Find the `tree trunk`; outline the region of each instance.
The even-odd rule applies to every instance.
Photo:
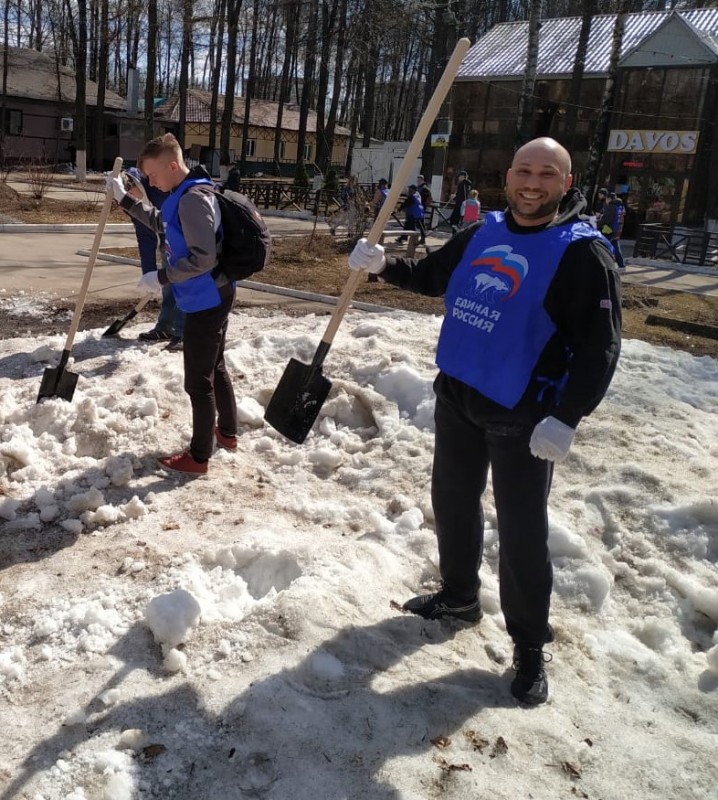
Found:
[[[326,99],[328,90],[331,47],[338,9],[338,0],[331,0],[331,8],[326,0],[322,0],[322,44],[320,52],[319,77],[317,96],[316,121],[316,162],[321,172],[325,172],[331,156],[326,137]]]
[[[75,64],[76,80],[75,115],[73,137],[76,149],[76,180],[83,183],[86,178],[87,134],[86,103],[87,34],[87,9],[86,0],[77,0],[77,20],[74,19],[69,0],[65,0],[67,16],[68,27],[73,46]]]
[[[287,3],[285,11],[286,23],[285,49],[281,75],[278,108],[275,130],[274,147],[273,153],[275,173],[279,176],[281,175],[280,163],[281,159],[282,129],[284,105],[288,101],[291,64],[294,47],[294,40],[296,36],[297,24],[299,13],[299,5],[291,1]]]
[[[98,55],[99,59],[97,77],[97,104],[95,122],[95,150],[93,162],[96,169],[102,171],[104,166],[104,111],[109,55],[109,0],[101,0]]]
[[[231,161],[229,148],[232,129],[235,91],[237,55],[238,23],[242,0],[227,0],[227,54],[226,58],[227,68],[225,100],[221,124],[220,143],[220,170],[222,179],[226,178]]]
[[[305,160],[304,155],[306,140],[308,116],[313,94],[313,86],[316,61],[316,36],[309,36],[306,44],[300,112],[297,151],[297,164],[303,164]],[[318,23],[318,0],[311,0],[309,14],[309,30],[316,31]]]
[[[5,150],[6,110],[7,87],[9,64],[9,12],[10,0],[5,0],[3,20],[4,20],[4,29],[2,77],[2,91],[0,103],[0,163],[4,168],[6,155]]]
[[[148,29],[147,52],[147,66],[144,101],[145,135],[146,140],[154,139],[154,104],[156,73],[158,26],[157,0],[148,0],[148,10],[147,15]]]
[[[249,133],[251,103],[254,98],[256,79],[257,39],[259,8],[260,0],[254,0],[250,52],[250,58],[248,78],[244,100],[245,104],[243,121],[240,163],[240,175],[245,175],[247,156],[246,150]]]
[[[189,70],[190,52],[192,40],[192,22],[193,0],[183,0],[182,43],[180,63],[179,90],[179,103],[178,140],[184,151],[185,145],[186,114],[187,108],[187,92],[189,84]]]
[[[592,18],[595,10],[596,0],[582,0],[582,21],[571,80],[566,114],[563,127],[564,135],[564,145],[572,151],[576,136],[576,127],[581,90],[585,66],[585,61],[591,28]]]
[[[210,158],[216,147],[217,112],[222,66],[226,4],[225,0],[219,0],[219,18],[216,41],[216,46],[215,61],[212,70],[212,74],[209,134],[208,144],[210,151]]]
[[[327,150],[327,164],[331,165],[333,151],[335,132],[341,87],[343,67],[345,59],[346,25],[346,20],[348,5],[348,0],[341,0],[341,6],[339,11],[337,45],[335,57],[335,67],[333,77],[333,88],[332,95],[325,132],[325,138]]]
[[[598,172],[605,147],[608,133],[608,126],[613,107],[618,66],[627,16],[630,5],[630,0],[621,0],[614,27],[611,53],[608,74],[588,156],[587,166],[582,189],[590,204],[592,202],[598,176]]]
[[[532,138],[534,127],[534,94],[539,51],[539,32],[542,0],[531,0],[529,23],[529,34],[526,71],[523,79],[517,114],[517,123],[515,139],[515,150]]]

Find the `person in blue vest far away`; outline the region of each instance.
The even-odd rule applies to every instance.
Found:
[[[171,133],[149,140],[140,154],[137,164],[155,187],[170,194],[161,207],[167,244],[161,269],[144,274],[137,285],[141,293],[159,294],[165,285],[171,286],[178,306],[186,315],[184,333],[184,387],[190,398],[192,410],[192,436],[188,450],[158,459],[162,467],[191,474],[204,474],[216,440],[218,446],[230,450],[237,449],[237,415],[234,391],[225,366],[224,351],[229,314],[235,298],[235,284],[217,269],[217,244],[221,237],[221,213],[210,176],[201,166],[189,170],[184,161],[179,143]],[[126,194],[122,180],[109,176],[106,185],[123,209],[156,231],[158,211]]]
[[[438,341],[432,494],[442,583],[438,592],[413,597],[402,608],[427,619],[448,618],[476,624],[482,617],[479,595],[484,526],[481,499],[491,466],[500,547],[499,564],[500,599],[508,633],[514,643],[512,695],[531,706],[545,702],[548,696],[544,645],[554,639],[548,616],[553,574],[548,545],[548,499],[554,465],[567,457],[579,422],[596,408],[609,386],[620,353],[620,279],[608,241],[587,221],[585,198],[572,186],[571,160],[567,151],[551,138],[538,138],[518,149],[506,177],[507,211],[487,213],[484,227],[470,226],[423,259],[385,258],[382,248],[360,240],[348,259],[350,268],[373,272],[389,283],[430,296],[445,296],[446,314]]]
[[[182,343],[184,324],[184,313],[177,308],[171,286],[163,287],[161,308],[155,325],[151,330],[139,333],[138,340],[145,342],[165,342],[169,350],[182,350]],[[135,230],[140,258],[141,269],[143,274],[157,269],[158,235],[162,241],[165,234],[151,229],[135,218],[131,218]],[[132,180],[128,192],[133,198],[148,202],[159,210],[168,194],[151,185],[146,175],[136,167],[131,167],[124,173]]]

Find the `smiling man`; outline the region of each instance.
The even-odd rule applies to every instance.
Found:
[[[383,248],[360,241],[349,258],[349,267],[375,273],[391,284],[432,296],[445,295],[446,314],[438,341],[432,495],[442,583],[440,591],[411,598],[403,609],[428,619],[448,618],[476,624],[481,618],[479,569],[483,552],[484,518],[481,500],[491,467],[500,548],[499,563],[500,600],[507,631],[514,643],[512,694],[522,702],[537,706],[549,697],[543,646],[554,638],[549,621],[552,570],[548,546],[548,499],[555,462],[566,459],[579,421],[597,407],[609,386],[620,351],[620,282],[610,246],[583,214],[587,201],[572,187],[571,160],[567,150],[551,138],[530,141],[517,151],[506,177],[507,211],[487,213],[484,226],[472,225],[422,260],[384,258]]]

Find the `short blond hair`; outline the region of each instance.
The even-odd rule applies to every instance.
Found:
[[[179,164],[184,164],[184,162],[181,145],[175,136],[171,133],[167,133],[152,139],[145,144],[138,157],[138,167],[142,169],[144,160],[149,159],[154,159],[170,153]]]
[[[479,194],[477,189],[471,189],[469,193],[469,197],[473,199],[474,199],[478,198]]]

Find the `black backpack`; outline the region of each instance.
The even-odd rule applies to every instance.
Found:
[[[230,190],[215,192],[221,211],[221,226],[222,230],[221,247],[215,274],[223,273],[233,280],[242,280],[263,269],[269,261],[271,246],[271,236],[268,228],[253,202],[244,194]]]

